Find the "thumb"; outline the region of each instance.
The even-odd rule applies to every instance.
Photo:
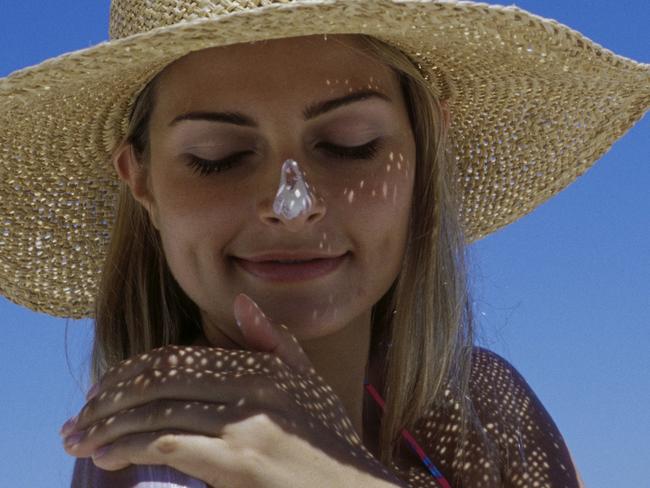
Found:
[[[255,301],[244,293],[240,293],[234,300],[234,316],[247,344],[252,351],[269,352],[279,357],[283,362],[301,373],[307,372],[314,374],[315,368],[295,337],[284,324],[276,325],[265,315]]]

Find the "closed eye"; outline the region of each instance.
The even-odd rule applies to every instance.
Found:
[[[368,143],[360,146],[349,147],[336,145],[328,143],[320,143],[316,147],[322,147],[326,153],[336,159],[364,160],[373,159],[381,148],[381,142],[380,138],[376,138]],[[206,176],[211,174],[220,172],[229,169],[242,160],[247,155],[255,153],[252,151],[243,151],[229,156],[220,160],[210,160],[201,158],[192,154],[188,155],[188,164],[195,172],[202,176]]]

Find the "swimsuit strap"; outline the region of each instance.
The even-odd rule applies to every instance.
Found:
[[[406,429],[402,429],[401,433],[406,440],[409,446],[418,456],[432,475],[433,475],[436,481],[441,488],[451,488],[451,486],[442,474],[431,461],[424,451],[419,445],[414,438]],[[364,380],[364,384],[367,390],[375,401],[377,402],[383,411],[385,402],[373,385],[366,380]]]

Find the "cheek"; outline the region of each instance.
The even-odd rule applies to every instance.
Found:
[[[221,228],[234,220],[230,217],[236,211],[236,207],[228,193],[228,189],[215,186],[212,180],[208,177],[199,177],[170,172],[169,174],[160,174],[153,180],[154,196],[158,211],[159,225],[161,234],[183,241],[189,239],[200,237],[214,229]]]
[[[164,252],[172,273],[183,289],[191,296],[196,293],[202,280],[202,270],[211,269],[216,262],[214,258],[224,247],[229,236],[234,235],[237,222],[237,207],[228,196],[214,187],[196,178],[191,181],[180,178],[166,179],[160,178],[157,182],[155,197],[158,216],[158,225]]]
[[[379,263],[384,259],[389,259],[391,263],[400,263],[406,244],[414,181],[414,165],[411,154],[397,151],[388,153],[378,166],[378,170],[369,177],[355,181],[353,185],[344,189],[344,196],[339,207],[343,220],[352,223],[351,232],[364,242],[360,245],[365,247],[368,258]]]

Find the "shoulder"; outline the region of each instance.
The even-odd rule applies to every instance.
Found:
[[[511,363],[494,352],[481,347],[474,347],[472,354],[472,363],[470,381],[470,394],[473,408],[485,433],[496,442],[503,460],[502,467],[503,476],[513,484],[518,479],[527,479],[539,481],[541,486],[578,486],[577,474],[565,442],[554,421],[538,397],[524,378]]]

